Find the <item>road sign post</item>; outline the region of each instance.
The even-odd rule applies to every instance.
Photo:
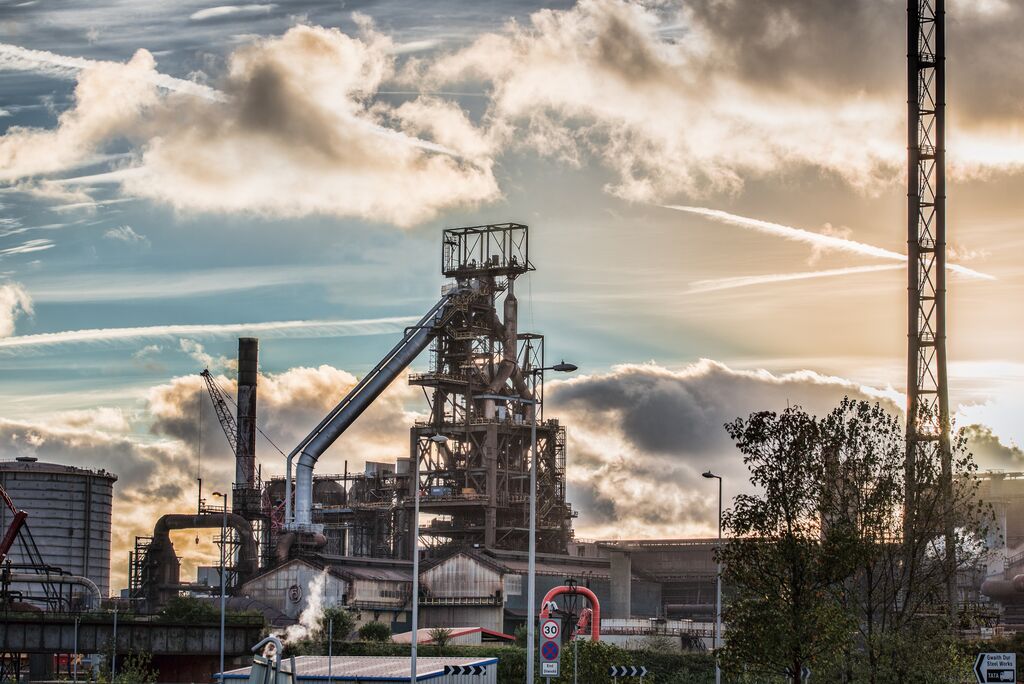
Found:
[[[540,673],[543,678],[555,678],[559,676],[560,672],[561,642],[561,620],[557,618],[547,618],[542,621],[541,628],[540,661]]]
[[[1017,681],[1016,660],[1016,653],[980,653],[977,657],[975,662],[974,671],[978,684],[1001,683],[1013,684]]]

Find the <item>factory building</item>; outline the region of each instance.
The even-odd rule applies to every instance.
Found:
[[[58,568],[71,575],[85,577],[97,586],[101,597],[108,597],[110,585],[111,515],[113,487],[118,477],[103,470],[90,470],[62,464],[40,462],[32,456],[21,456],[14,460],[0,461],[0,485],[19,509],[28,512],[28,527],[43,562],[48,566]],[[21,540],[12,546],[9,557],[12,569],[26,569],[35,562],[26,552],[24,531]],[[12,513],[6,506],[0,505],[0,530],[7,530],[12,521]],[[33,593],[41,592],[40,586],[31,587],[15,584],[10,588]]]

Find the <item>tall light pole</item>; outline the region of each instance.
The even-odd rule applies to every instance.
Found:
[[[416,684],[417,678],[418,615],[419,570],[418,525],[420,494],[420,483],[419,454],[417,452],[415,460],[414,473],[414,514],[412,522],[413,532],[411,536],[413,545],[412,553],[413,557],[412,586],[411,637],[411,658],[410,663],[411,671],[410,680],[412,684]],[[448,438],[441,434],[436,434],[428,438],[434,443],[440,446],[448,442]]]
[[[705,478],[718,480],[718,548],[719,556],[717,566],[716,589],[716,616],[714,641],[715,659],[715,684],[721,684],[721,674],[718,650],[721,643],[721,594],[722,566],[720,557],[722,537],[722,478],[709,470],[701,474]]]
[[[537,406],[540,402],[535,397],[531,399],[522,397],[486,394],[476,396],[482,399],[492,399],[496,401],[510,401],[534,407],[531,425],[531,447],[529,516],[528,587],[527,596],[528,604],[527,627],[527,655],[526,659],[527,673],[526,680],[528,684],[534,684],[535,627],[536,617],[536,545],[537,445]],[[552,366],[533,369],[529,370],[532,375],[548,370],[559,372],[574,372],[578,366],[563,361]]]
[[[226,584],[225,552],[226,544],[227,494],[214,491],[213,496],[221,497],[223,501],[222,528],[220,556],[220,621],[219,654],[219,671],[218,680],[223,684],[224,678],[225,656],[225,618]]]

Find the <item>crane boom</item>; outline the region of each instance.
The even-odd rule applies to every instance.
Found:
[[[227,438],[230,445],[232,454],[237,456],[238,451],[237,438],[237,428],[235,420],[228,407],[224,396],[217,385],[208,369],[204,369],[201,375],[204,379],[216,413],[219,422]]]
[[[26,512],[18,509],[2,487],[0,487],[0,498],[13,514],[13,518],[11,523],[2,540],[0,540],[0,564],[5,560],[19,533],[25,523],[28,516]]]

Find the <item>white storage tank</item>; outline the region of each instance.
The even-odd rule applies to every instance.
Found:
[[[70,574],[85,576],[96,584],[104,597],[109,595],[112,493],[117,476],[102,470],[97,471],[59,464],[40,462],[33,457],[25,456],[12,460],[0,461],[0,483],[18,508],[28,513],[27,523],[45,564],[59,567]],[[20,540],[12,548],[9,558],[14,564],[29,563]],[[0,530],[7,530],[13,514],[4,506],[0,506]]]

